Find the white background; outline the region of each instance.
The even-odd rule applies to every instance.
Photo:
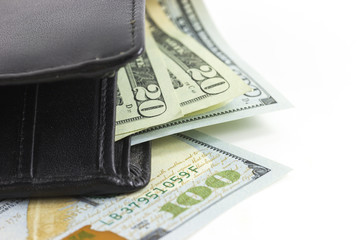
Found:
[[[360,162],[359,126],[360,82],[360,2],[356,0],[238,0],[204,0],[220,32],[237,54],[257,71],[293,104],[294,108],[206,128],[201,131],[291,167],[293,171],[277,183],[241,202],[194,234],[190,239],[347,239],[360,239]]]

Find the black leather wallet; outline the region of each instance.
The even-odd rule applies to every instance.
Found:
[[[40,0],[34,1],[20,0],[0,1],[0,198],[36,197],[115,194],[131,192],[145,186],[150,178],[150,143],[131,146],[129,138],[115,142],[116,72],[118,68],[142,53],[144,46],[144,0],[61,0]]]

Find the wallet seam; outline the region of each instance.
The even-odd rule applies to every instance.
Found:
[[[30,165],[30,169],[29,173],[31,178],[33,178],[34,174],[34,167],[33,169],[34,161],[34,156],[35,142],[35,138],[37,122],[38,104],[39,86],[39,84],[36,84],[35,90],[34,109],[33,122],[31,138],[31,148]]]
[[[104,142],[106,127],[106,115],[107,97],[106,99],[107,93],[107,84],[108,78],[104,78],[101,82],[102,86],[101,95],[101,102],[100,106],[101,110],[100,121],[100,125],[101,127],[99,137],[100,141],[99,158],[99,169],[103,171],[104,171]]]
[[[17,177],[21,178],[27,176],[33,177],[33,163],[34,155],[36,123],[37,113],[37,106],[39,85],[37,83],[34,88],[34,93],[32,93],[33,88],[29,85],[24,88],[23,97],[22,109],[21,114],[21,122],[20,124],[18,146],[19,152],[17,160],[18,160],[17,171]],[[28,124],[30,122],[32,127],[29,135],[24,130],[30,127]],[[24,158],[25,155],[29,155],[29,159]],[[34,109],[31,108],[32,103],[34,105]],[[31,139],[31,143],[29,146],[29,139]],[[28,162],[31,164],[26,164]]]
[[[135,25],[136,21],[135,19],[136,13],[136,1],[134,0],[132,0],[132,11],[130,24],[131,26],[131,38],[132,36],[131,44],[133,48],[135,45],[135,35],[136,23]]]
[[[18,176],[21,178],[23,176],[22,171],[22,163],[24,152],[24,143],[25,139],[24,135],[25,135],[24,131],[26,119],[26,110],[28,94],[28,87],[26,87],[23,94],[23,98],[21,122],[19,138],[19,147],[18,166]]]
[[[43,184],[54,183],[71,184],[75,182],[86,180],[90,180],[95,181],[100,179],[105,180],[109,180],[113,182],[115,182],[113,181],[124,183],[126,179],[124,178],[122,179],[116,176],[100,175],[95,177],[91,175],[87,175],[81,177],[73,178],[73,176],[69,176],[49,177],[36,178],[22,179],[26,181],[20,182],[16,180],[4,180],[0,179],[1,184],[8,184],[6,185],[15,184],[29,184],[28,180],[31,180],[31,184]],[[5,186],[5,188],[2,187],[4,186],[0,186],[0,191],[1,189],[5,189],[9,186]],[[68,177],[72,177],[71,181]]]
[[[132,0],[132,4],[130,21],[128,22],[130,25],[131,30],[130,34],[131,40],[131,44],[130,48],[115,55],[103,58],[94,57],[93,59],[83,61],[75,64],[56,66],[40,69],[18,73],[16,73],[0,74],[0,84],[2,79],[27,76],[25,77],[27,77],[39,74],[39,75],[43,74],[52,73],[54,69],[55,70],[60,71],[72,70],[74,68],[82,68],[95,63],[96,62],[100,62],[113,61],[119,58],[125,57],[131,53],[131,52],[135,47],[135,41],[136,35],[135,28],[136,22],[135,18],[136,14],[136,0]]]

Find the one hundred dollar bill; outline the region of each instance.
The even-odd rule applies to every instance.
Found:
[[[211,125],[239,119],[277,110],[288,108],[292,105],[256,72],[243,61],[241,60],[221,37],[206,9],[202,0],[160,0],[161,5],[163,10],[172,21],[181,31],[190,36],[216,56],[254,90],[238,97],[224,106],[211,111],[205,111],[178,119],[168,123],[152,127],[135,134],[132,138],[132,144],[136,144],[176,133]]]
[[[289,171],[287,167],[210,137],[196,131],[192,131],[171,136],[153,141],[152,154],[152,168],[150,184],[142,190],[132,194],[104,198],[99,197],[76,199],[41,199],[5,201],[0,202],[0,233],[1,239],[47,239],[66,240],[91,238],[96,239],[183,239],[190,234],[238,202],[254,193],[271,184]]]
[[[146,31],[146,51],[134,61],[128,64],[118,71],[118,90],[116,112],[116,135],[122,134],[122,138],[126,136],[126,133],[157,125],[161,123],[165,123],[183,116],[179,103],[171,82],[170,76],[161,57],[160,52],[156,44],[149,31]]]

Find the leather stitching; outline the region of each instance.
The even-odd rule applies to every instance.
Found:
[[[131,27],[131,31],[132,41],[132,47],[136,46],[135,45],[135,32],[136,22],[135,18],[136,14],[136,1],[134,0],[132,0],[132,14],[130,23]]]
[[[34,107],[33,122],[31,140],[31,148],[30,163],[29,167],[30,165],[29,173],[31,178],[33,178],[34,172],[34,167],[33,169],[34,161],[34,156],[35,140],[37,115],[38,102],[39,88],[39,84],[36,84],[35,92]]]
[[[96,181],[100,179],[114,181],[124,183],[126,179],[121,179],[117,177],[105,175],[95,175],[97,176],[90,175],[86,175],[88,176],[83,176],[75,178],[72,177],[74,176],[66,176],[50,177],[22,179],[25,182],[21,182],[14,180],[4,180],[0,179],[1,184],[7,185],[12,184],[44,184],[56,182],[57,183],[67,184],[71,185],[74,182],[88,180]],[[7,186],[0,186],[0,190],[5,188],[6,190]],[[69,182],[69,177],[71,177],[71,182]],[[26,181],[31,179],[31,182]],[[29,187],[30,190],[32,190],[32,187]],[[84,185],[86,184],[85,182]]]
[[[22,171],[22,164],[24,152],[24,139],[25,141],[24,132],[24,127],[26,120],[26,111],[27,103],[28,91],[28,87],[26,87],[24,91],[23,98],[23,106],[21,120],[20,132],[19,147],[18,167],[18,176],[21,178],[23,176]]]
[[[99,137],[100,142],[99,151],[99,169],[103,171],[105,171],[104,166],[104,142],[106,127],[106,121],[107,93],[107,83],[108,79],[106,78],[104,78],[101,82],[101,91],[100,118],[100,125],[101,127]]]

